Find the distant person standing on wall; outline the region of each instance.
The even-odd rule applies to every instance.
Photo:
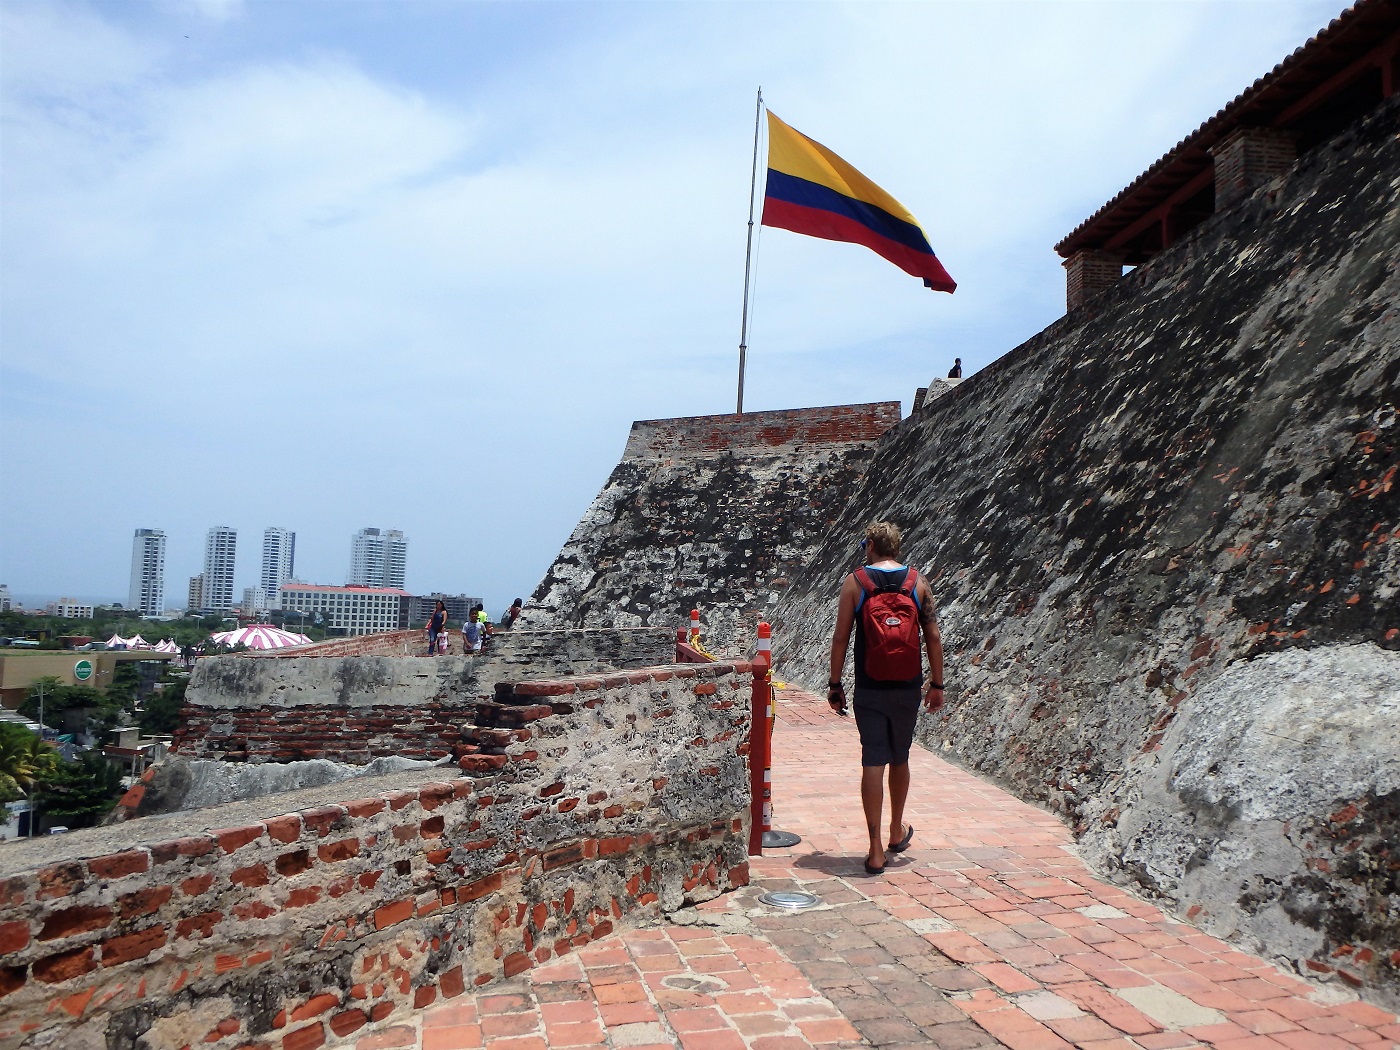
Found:
[[[954,366],[949,370],[947,378],[955,378],[960,379],[962,376],[961,358],[955,358]]]
[[[909,759],[921,696],[928,711],[937,712],[944,704],[942,650],[933,597],[920,573],[900,561],[901,532],[892,522],[878,521],[868,526],[860,545],[866,565],[843,580],[831,652],[828,702],[839,715],[848,713],[842,677],[850,636],[855,629],[854,710],[862,748],[861,798],[869,836],[865,870],[873,876],[884,872],[887,852],[901,853],[910,847],[915,829],[904,821],[904,810],[910,784]],[[891,805],[888,844],[883,840],[881,823],[886,767]],[[923,691],[921,637],[928,656],[929,686]]]
[[[500,623],[501,628],[511,629],[521,613],[523,602],[521,598],[517,597],[509,608],[502,616]]]
[[[438,638],[445,630],[447,619],[447,611],[443,601],[438,600],[427,626],[428,640],[428,656],[433,656],[437,654],[438,646]]]

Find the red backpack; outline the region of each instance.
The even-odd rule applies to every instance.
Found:
[[[914,595],[918,580],[917,570],[909,566],[903,583],[897,587],[877,587],[864,567],[853,574],[865,597],[860,609],[864,639],[864,669],[866,676],[875,681],[909,681],[918,677],[922,671],[920,644],[919,610]]]

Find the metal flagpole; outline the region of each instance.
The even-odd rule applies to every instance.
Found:
[[[751,255],[754,221],[754,201],[758,155],[759,129],[763,102],[760,85],[758,90],[756,108],[754,141],[747,237],[742,319],[739,352],[738,392],[736,413],[742,414],[747,343],[747,332],[751,263]]]

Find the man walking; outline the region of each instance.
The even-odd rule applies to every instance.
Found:
[[[910,784],[909,759],[921,696],[930,713],[941,709],[944,701],[942,648],[932,594],[920,573],[900,561],[901,532],[892,522],[878,521],[868,526],[861,544],[865,566],[844,578],[831,652],[828,703],[842,716],[848,711],[842,678],[852,627],[855,631],[854,710],[862,748],[861,798],[869,836],[865,870],[872,876],[884,872],[887,851],[901,853],[911,844],[915,829],[904,821],[904,809]],[[883,840],[881,820],[887,766],[891,807],[888,844]],[[927,652],[929,671],[928,688],[923,691],[921,637]]]

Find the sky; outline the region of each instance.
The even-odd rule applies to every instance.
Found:
[[[459,0],[135,0],[113,3],[0,0],[0,579],[16,596],[126,601],[134,529],[166,532],[166,605],[180,605],[211,525],[239,529],[236,594],[257,581],[265,526],[297,532],[297,576],[308,583],[345,583],[353,533],[372,525],[408,535],[408,590],[475,594],[494,612],[533,590],[620,457],[632,421],[734,411],[756,95],[789,124],[832,149],[901,201],[919,220],[959,290],[936,294],[866,249],[755,226],[745,410],[900,400],[961,359],[968,377],[1064,314],[1064,273],[1053,245],[1181,139],[1342,11],[1342,3],[1307,0],[855,2],[467,2]]]

